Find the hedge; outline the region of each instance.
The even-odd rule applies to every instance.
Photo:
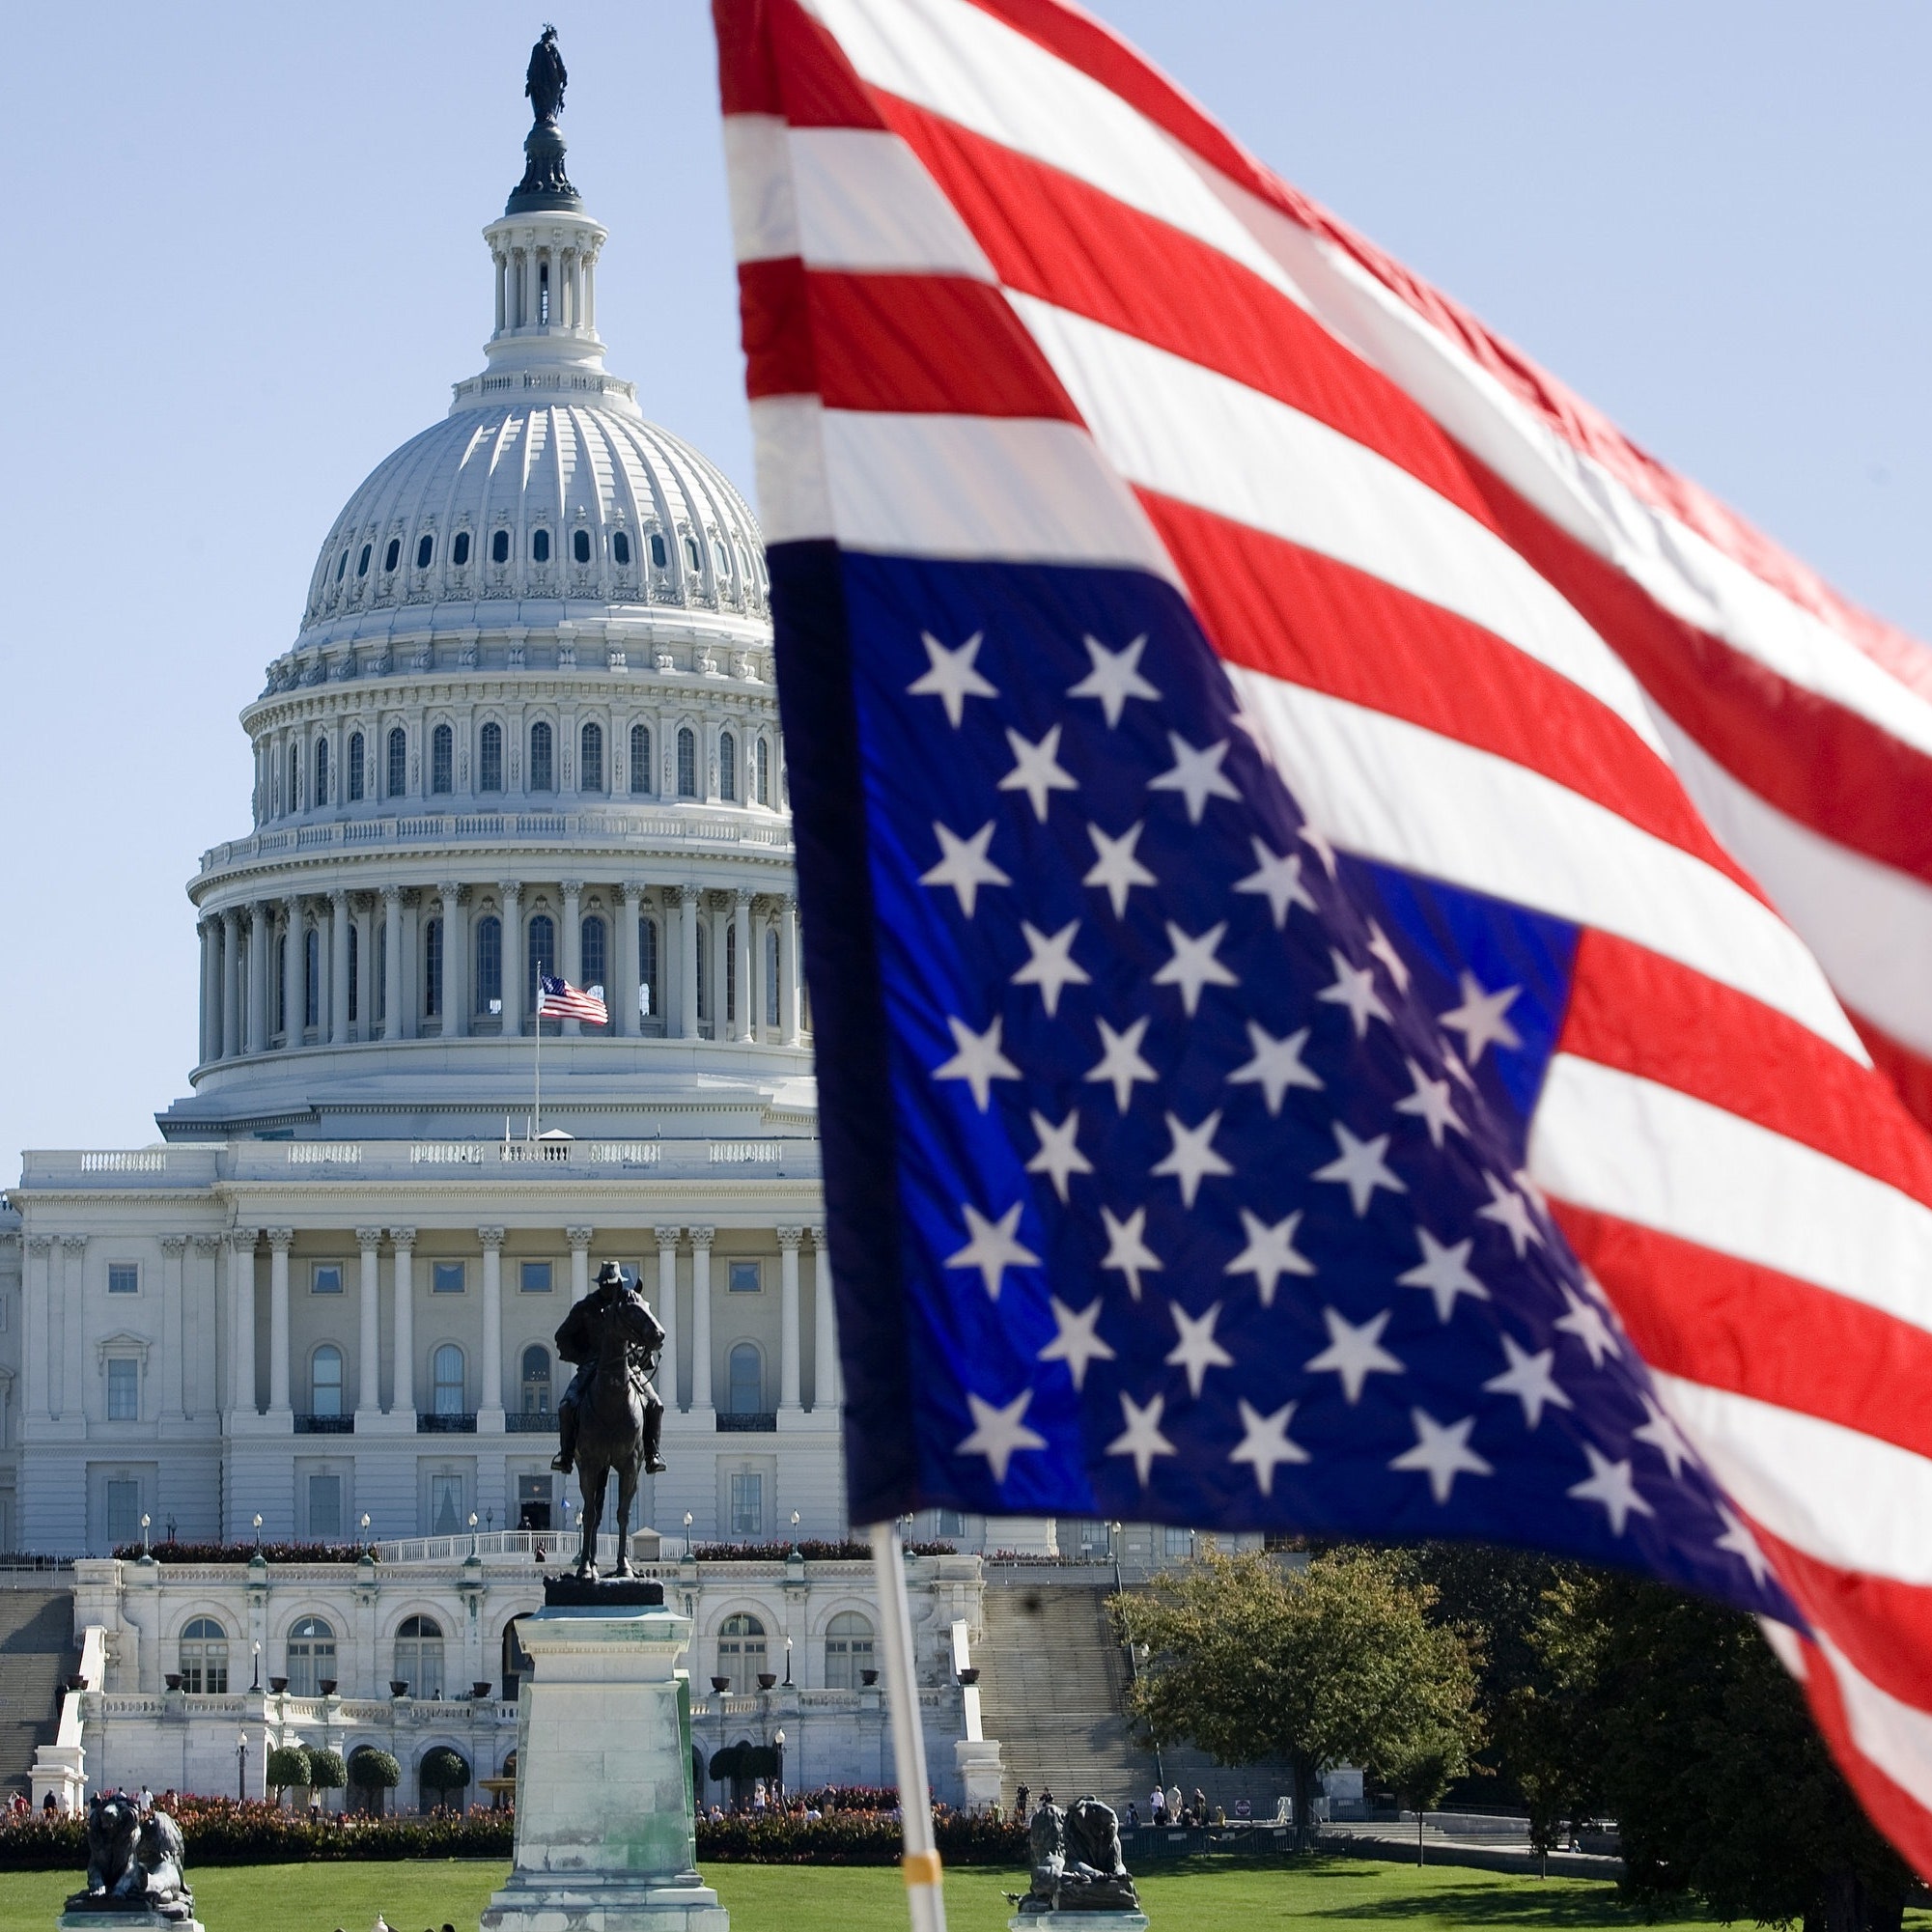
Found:
[[[163,1542],[145,1548],[138,1543],[116,1546],[111,1554],[123,1561],[139,1560],[146,1554],[160,1563],[182,1564],[246,1563],[259,1554],[268,1562],[353,1564],[367,1554],[374,1558],[373,1547],[337,1544],[283,1542],[228,1544],[206,1542]]]
[[[802,1539],[796,1542],[725,1543],[698,1544],[688,1554],[698,1562],[759,1561],[782,1561],[796,1552],[809,1561],[871,1560],[871,1545],[852,1538],[839,1540]],[[905,1554],[917,1556],[937,1556],[957,1554],[956,1545],[942,1540],[906,1543]]]

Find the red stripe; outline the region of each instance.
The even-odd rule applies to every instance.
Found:
[[[1921,1708],[1932,1708],[1932,1588],[1844,1570],[1803,1553],[1751,1521],[1750,1529],[1797,1605],[1816,1627],[1829,1631],[1834,1642],[1862,1675],[1901,1700]]]
[[[1615,714],[1565,678],[1466,619],[1355,568],[1193,506],[1139,489],[1135,492],[1180,570],[1207,633],[1224,659],[1394,715],[1536,770],[1697,857],[1758,897],[1758,887],[1716,841],[1667,768]]]
[[[738,266],[742,342],[747,364],[746,384],[748,398],[817,394],[819,383],[804,268],[798,257],[742,263]]]
[[[1867,1813],[1921,1876],[1932,1871],[1932,1810],[1873,1763],[1858,1747],[1830,1665],[1814,1644],[1805,1643],[1807,1666],[1805,1687],[1808,1703],[1839,1767]]]
[[[1932,1059],[1904,1044],[1848,1006],[1846,1012],[1877,1067],[1889,1079],[1905,1106],[1922,1126],[1932,1127]]]

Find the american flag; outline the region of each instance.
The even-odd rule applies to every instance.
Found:
[[[1932,655],[1857,609],[1464,312],[1269,173],[1109,31],[1055,0],[714,0],[733,211],[815,1015],[854,1518],[932,1505],[1359,1534],[1494,1537],[1636,1566],[1758,1611],[1868,1807],[1921,1871],[1932,1872],[1932,1144],[1906,1106],[1932,1113]]]
[[[601,987],[586,990],[574,987],[566,979],[541,974],[538,1018],[574,1019],[600,1025],[607,1023],[607,1010]]]

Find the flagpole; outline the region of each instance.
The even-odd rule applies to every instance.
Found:
[[[896,1522],[873,1525],[869,1530],[882,1615],[882,1636],[901,1812],[904,1850],[902,1863],[912,1932],[946,1932],[940,1864],[936,1847],[915,1674],[910,1613],[900,1535]]]
[[[542,1136],[541,1118],[541,1058],[542,1014],[544,999],[542,981],[542,966],[540,961],[538,994],[534,1022],[534,1048],[533,1052],[535,1072],[533,1137],[540,1141]]]

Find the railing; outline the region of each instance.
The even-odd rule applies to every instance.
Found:
[[[506,1414],[506,1429],[508,1433],[556,1434],[558,1429],[558,1419],[553,1412],[513,1412]]]
[[[718,1412],[715,1418],[717,1430],[723,1433],[771,1433],[777,1431],[777,1412],[728,1413]]]
[[[754,1141],[750,1142],[711,1142],[710,1159],[714,1164],[776,1164],[782,1162],[782,1145],[776,1141]]]
[[[560,1526],[551,1530],[491,1530],[380,1542],[374,1546],[376,1557],[381,1564],[461,1562],[474,1553],[480,1556],[521,1556],[534,1561],[540,1549],[546,1562],[561,1564],[566,1547],[574,1554],[579,1539],[577,1531]],[[660,1552],[666,1553],[662,1560],[638,1562],[633,1554],[633,1565],[644,1578],[660,1581],[676,1579],[677,1565],[670,1553],[683,1553],[682,1539],[658,1539]],[[614,1532],[604,1531],[599,1537],[599,1562],[616,1561],[617,1540]],[[635,1531],[632,1540],[633,1553],[639,1545]]]
[[[416,1417],[418,1434],[475,1434],[477,1426],[477,1417],[474,1412],[462,1414],[435,1414],[419,1412]]]
[[[287,1152],[288,1163],[293,1166],[317,1165],[358,1165],[362,1159],[362,1149],[357,1142],[290,1142]]]
[[[166,1168],[166,1149],[83,1152],[80,1164],[83,1172],[163,1172]]]
[[[297,1435],[352,1435],[354,1431],[353,1414],[297,1414],[294,1415],[294,1433]]]

